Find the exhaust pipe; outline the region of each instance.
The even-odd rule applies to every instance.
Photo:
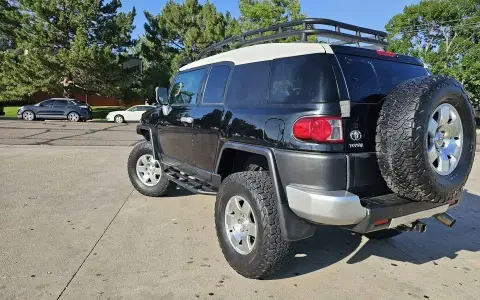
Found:
[[[456,223],[456,219],[448,214],[446,213],[442,213],[434,216],[437,220],[443,224],[448,227],[452,227]]]

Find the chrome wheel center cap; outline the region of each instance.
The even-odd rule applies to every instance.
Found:
[[[442,147],[444,143],[444,134],[440,132],[437,132],[434,139],[435,147],[436,145],[437,149]]]

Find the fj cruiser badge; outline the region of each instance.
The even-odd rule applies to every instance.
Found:
[[[354,130],[350,132],[350,137],[353,141],[357,141],[361,140],[362,136],[361,132],[358,130]]]

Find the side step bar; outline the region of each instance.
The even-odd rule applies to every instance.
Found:
[[[206,183],[201,181],[194,176],[190,175],[171,167],[170,167],[164,171],[169,180],[186,189],[194,193],[200,194],[211,195],[216,195],[217,191],[214,187]]]

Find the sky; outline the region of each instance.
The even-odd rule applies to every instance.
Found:
[[[319,0],[300,0],[302,10],[308,17],[327,18],[360,26],[380,30],[384,30],[384,26],[394,15],[402,12],[405,6],[421,2],[418,0]],[[134,7],[136,8],[137,14],[134,24],[136,28],[132,37],[136,38],[144,32],[143,25],[145,22],[143,11],[148,11],[153,14],[158,14],[168,0],[122,0],[122,10],[127,11]],[[239,17],[238,0],[209,0],[216,5],[218,11],[225,12],[229,10],[234,17]],[[199,0],[203,3],[207,0]]]

